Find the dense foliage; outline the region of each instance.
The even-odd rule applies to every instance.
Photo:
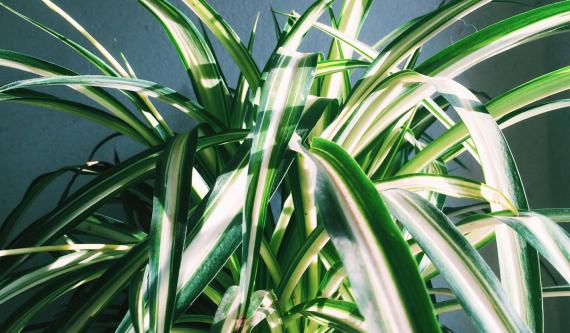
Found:
[[[331,332],[445,332],[438,315],[452,311],[465,311],[479,330],[490,332],[539,332],[543,330],[543,296],[570,296],[568,286],[542,288],[539,257],[548,261],[570,283],[570,237],[558,224],[570,221],[570,209],[530,210],[514,160],[500,129],[540,114],[570,106],[568,100],[540,101],[570,88],[570,66],[543,75],[486,102],[453,79],[478,63],[518,45],[567,30],[570,26],[570,1],[564,1],[530,10],[476,32],[418,63],[421,47],[450,25],[492,1],[488,0],[457,0],[442,4],[439,8],[404,25],[369,46],[357,39],[373,0],[346,0],[338,14],[331,9],[332,0],[317,0],[303,14],[273,12],[278,43],[262,68],[252,58],[256,24],[246,44],[205,0],[183,0],[204,27],[201,31],[182,11],[165,0],[139,0],[162,27],[175,48],[192,82],[196,101],[157,83],[138,79],[125,58],[118,60],[85,29],[51,0],[41,1],[86,38],[89,49],[3,4],[5,8],[72,49],[98,69],[101,75],[82,75],[30,55],[0,49],[0,65],[35,74],[39,77],[0,85],[0,101],[38,105],[91,120],[148,147],[126,161],[95,162],[65,167],[37,178],[0,227],[0,304],[14,304],[1,324],[0,332],[19,332],[27,327],[56,333],[115,328],[117,332]],[[41,192],[54,180],[67,174],[94,179],[77,190],[67,190],[59,204],[34,222],[23,218]],[[484,182],[450,175],[447,168],[463,153],[472,155],[484,174]],[[241,72],[238,83],[232,89],[219,67],[210,42],[221,43]],[[165,103],[193,118],[198,126],[176,134],[160,114]],[[330,48],[323,53],[301,53],[297,50],[310,29],[317,29],[331,36]],[[39,91],[46,86],[67,86],[91,101],[86,105]],[[498,246],[501,280],[476,251],[492,241]],[[105,213],[105,206],[119,203],[124,211],[115,217]],[[53,320],[33,326],[37,313],[52,313]],[[436,122],[446,128],[436,138],[425,133]],[[441,275],[450,288],[433,288],[431,280]],[[450,207],[448,197],[458,198],[464,205]],[[63,302],[64,311],[53,311],[49,306]],[[321,15],[330,15],[330,25],[319,22]],[[108,90],[120,91],[126,98],[120,100]],[[27,227],[17,234],[12,229],[22,223]],[[205,29],[218,41],[210,41]]]

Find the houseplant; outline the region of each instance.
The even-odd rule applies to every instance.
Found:
[[[275,23],[279,41],[267,63],[260,69],[251,56],[256,27],[245,44],[205,0],[183,1],[232,57],[242,73],[236,88],[229,88],[207,38],[181,11],[165,0],[139,0],[161,24],[191,78],[197,102],[154,82],[137,79],[128,62],[119,60],[51,0],[42,2],[78,30],[96,50],[97,54],[8,6],[1,5],[71,48],[99,69],[101,75],[80,75],[60,66],[23,54],[0,49],[0,65],[38,74],[38,78],[8,83],[0,87],[0,100],[39,105],[90,119],[149,147],[127,161],[108,163],[90,161],[83,165],[65,167],[36,179],[0,228],[1,304],[21,298],[2,324],[2,331],[18,332],[28,325],[36,314],[68,295],[66,309],[45,325],[46,331],[76,332],[90,329],[103,315],[118,332],[217,331],[321,332],[443,331],[436,315],[453,310],[464,310],[481,331],[542,331],[542,296],[569,293],[567,286],[542,288],[538,255],[550,262],[570,282],[570,240],[558,223],[569,221],[569,210],[529,211],[520,177],[501,129],[539,114],[568,107],[568,100],[538,102],[570,87],[567,67],[545,74],[483,104],[474,93],[452,79],[480,62],[520,44],[566,30],[570,21],[570,1],[533,9],[480,30],[417,64],[420,48],[443,29],[491,1],[455,0],[402,26],[373,45],[365,45],[356,37],[372,1],[346,1],[337,16],[329,10],[332,0],[318,0],[303,13],[273,13],[286,17],[285,26]],[[68,171],[79,177],[96,176],[90,183],[66,195],[60,204],[17,234],[10,232],[37,196],[52,180]],[[474,155],[485,177],[485,183],[450,175],[447,168],[462,152]],[[161,102],[172,106],[199,122],[195,129],[176,134],[160,114]],[[332,36],[331,48],[322,54],[306,54],[296,51],[309,29],[318,29]],[[43,93],[40,87],[66,85],[100,105],[95,107]],[[494,240],[498,245],[501,281],[476,251]],[[481,201],[487,205],[448,207],[446,197]],[[105,216],[103,206],[118,202],[125,208],[122,216]],[[433,139],[424,133],[436,121],[448,129]],[[442,275],[450,289],[432,288],[430,280]],[[123,93],[128,105],[107,92],[106,87]],[[35,253],[50,252],[51,260],[38,262]],[[364,73],[353,83],[347,74],[358,69]],[[321,15],[332,15],[330,26],[318,22]],[[462,121],[454,123],[449,112],[456,112]]]

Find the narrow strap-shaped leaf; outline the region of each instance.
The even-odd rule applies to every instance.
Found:
[[[28,17],[3,3],[0,2],[0,6],[33,25],[49,34],[74,50],[80,54],[98,68],[103,74],[107,75],[114,76],[118,75],[114,69],[90,51],[79,44],[61,34],[54,30]]]
[[[176,49],[192,81],[195,94],[199,103],[209,112],[215,115],[218,120],[228,125],[229,107],[229,91],[217,62],[207,42],[194,25],[184,14],[169,2],[164,0],[139,0],[159,21]]]
[[[318,256],[321,249],[326,245],[329,240],[329,237],[323,226],[317,226],[314,230],[307,238],[303,247],[297,252],[286,271],[277,289],[278,297],[282,307],[286,309],[287,307],[287,303],[294,289],[307,269]],[[316,295],[312,295],[311,298]]]
[[[51,245],[47,246],[43,246],[28,248],[11,249],[5,250],[0,250],[0,257],[7,256],[27,254],[36,253],[48,252],[63,251],[82,251],[86,250],[107,251],[129,251],[132,247],[131,245],[123,244],[73,244]]]
[[[500,123],[502,118],[508,121],[510,115],[517,110],[539,100],[553,95],[560,92],[570,89],[570,65],[543,75],[518,86],[506,92],[487,103],[485,107],[489,113]],[[469,135],[467,128],[463,122],[457,124],[445,132],[422,150],[401,168],[401,173],[407,173],[417,172],[431,161],[437,159],[447,151],[465,140]]]
[[[77,165],[79,166],[64,167],[59,169],[39,176],[32,181],[18,205],[10,212],[0,227],[0,246],[5,247],[12,228],[17,225],[19,221],[35,200],[50,184],[61,176],[70,171],[75,171],[79,172],[83,170],[88,171],[90,166]]]
[[[373,0],[350,0],[344,2],[338,18],[338,30],[352,37],[356,38],[358,35],[373,3]],[[332,47],[330,49],[328,59],[352,58],[352,50],[345,45],[339,43],[338,48]],[[331,82],[337,79],[339,78],[331,78]]]
[[[543,288],[543,294],[545,298],[548,297],[570,297],[570,285],[565,285],[563,286],[559,286],[547,287]]]
[[[218,129],[224,127],[218,120],[208,113],[200,106],[181,94],[167,87],[161,86],[153,82],[144,80],[96,75],[76,75],[74,76],[55,76],[18,81],[10,83],[0,87],[0,92],[23,88],[56,85],[62,85],[88,87],[103,87],[138,92],[150,97],[156,98],[174,107],[199,121],[207,122],[210,125]]]
[[[511,48],[547,35],[563,27],[567,27],[570,22],[568,15],[570,8],[570,1],[561,1],[536,8],[508,18],[478,31],[464,38],[427,59],[416,68],[418,72],[432,76],[439,76],[454,77],[480,62],[500,52],[504,52]]]
[[[339,59],[337,60],[327,60],[319,61],[317,66],[316,77],[324,76],[329,75],[340,72],[352,70],[352,69],[365,68],[369,66],[369,63],[364,61],[349,59]]]
[[[533,212],[535,212],[539,214],[547,217],[553,221],[557,223],[570,223],[570,208],[544,208],[540,209],[533,209]]]
[[[204,0],[184,0],[184,2],[212,32],[232,57],[254,91],[260,84],[261,76],[258,68],[250,53],[240,40],[237,34],[219,14]]]
[[[416,49],[428,41],[441,31],[461,18],[480,7],[491,1],[489,0],[455,0],[431,13],[416,20],[412,23],[384,48],[368,69],[363,79],[355,88],[344,107],[339,118],[338,123],[344,122],[345,117],[349,116],[354,110],[377,86],[387,75],[389,71],[415,52]]]
[[[567,286],[562,286],[544,287],[542,291],[543,298],[568,297],[570,297],[570,286],[566,285]],[[457,300],[451,299],[453,300],[448,300],[439,302],[435,304],[435,308],[438,315],[455,311],[458,311],[462,309],[461,304]]]
[[[96,47],[103,48],[107,57],[116,69],[110,66],[103,60],[82,46],[70,39],[36,21],[1,3],[0,6],[4,7],[18,16],[59,40],[79,54],[98,68],[104,75],[129,77],[129,75],[118,63],[93,37],[68,15],[50,1],[44,0],[48,7],[55,9],[57,13],[61,15],[66,19],[70,20],[78,27],[80,32],[87,35],[89,40],[94,42]],[[168,126],[162,119],[162,117],[150,102],[145,96],[139,96],[131,92],[124,92],[128,97],[140,110],[147,120],[152,126],[154,130],[162,139],[172,134],[171,130]],[[145,109],[150,109],[150,113]]]
[[[324,298],[317,298],[296,306],[287,312],[284,319],[286,325],[293,322],[298,317],[303,316],[318,323],[327,327],[338,329],[343,332],[356,333],[362,333],[367,332],[364,320],[357,307],[354,303],[340,300]]]
[[[61,235],[65,230],[69,230],[81,223],[83,218],[89,215],[117,192],[149,177],[155,170],[157,158],[163,147],[159,146],[147,150],[125,161],[108,172],[98,177],[80,189],[71,197],[47,215],[31,224],[10,244],[9,248],[38,246]],[[199,137],[197,146],[198,150],[204,149],[219,144],[243,138],[243,131],[232,131],[208,137]],[[7,274],[27,257],[27,255],[2,259],[3,270],[0,274]]]
[[[240,315],[244,314],[248,306],[248,299],[253,289],[258,261],[258,256],[254,254],[259,252],[262,232],[265,224],[268,204],[277,175],[277,169],[282,160],[289,141],[300,119],[309,90],[312,83],[317,62],[317,54],[303,54],[295,52],[282,54],[278,53],[274,58],[272,68],[261,90],[261,97],[248,166],[248,180],[246,202],[243,214],[243,239],[242,268],[240,280],[242,302]]]
[[[250,86],[244,75],[240,72],[236,89],[233,98],[230,113],[230,128],[240,128],[247,124],[246,127],[252,127],[246,121],[245,117],[248,107],[252,105],[248,103],[248,99],[250,92]],[[247,48],[250,53],[253,52],[253,48],[259,19],[259,12],[254,22],[249,38]]]
[[[351,51],[355,51],[362,55],[363,58],[371,62],[379,53],[370,46],[351,36],[335,28],[325,24],[315,21],[313,24],[314,27],[327,34],[334,38],[332,42],[337,42],[340,44],[335,48],[339,48],[341,46],[348,47]],[[295,12],[289,14],[285,13],[280,13],[292,19],[299,19],[299,14]]]
[[[71,303],[61,317],[56,321],[52,327],[53,331],[62,332],[77,332],[85,330],[93,321],[99,313],[109,302],[117,292],[121,290],[131,277],[139,271],[148,258],[148,241],[143,241],[132,249],[123,257],[117,261],[92,285],[87,294]]]
[[[8,93],[0,93],[0,102],[9,102],[22,103],[39,106],[81,117],[88,120],[104,126],[116,132],[124,134],[133,139],[143,144],[147,144],[143,136],[129,125],[119,118],[96,108],[80,103],[63,99],[58,97],[25,89],[15,90]]]
[[[251,144],[246,140],[242,145],[235,159],[227,165],[227,172],[220,175],[207,197],[193,213],[190,219],[192,227],[187,236],[178,285],[178,290],[174,317],[179,318],[203,291],[215,275],[225,264],[238,247],[242,239],[241,230],[242,212],[245,199],[244,189],[247,185],[247,166]],[[307,107],[300,120],[296,132],[303,140],[309,135],[310,131],[322,114],[323,109],[319,107]],[[276,185],[281,181],[292,160],[293,156],[286,156],[280,165]],[[133,332],[129,312],[123,319],[117,332]]]
[[[491,186],[496,188],[514,203],[517,209],[528,209],[528,205],[518,170],[505,138],[491,115],[485,112],[473,112],[479,108],[483,108],[482,104],[471,94],[466,93],[464,97],[465,104],[472,104],[474,107],[456,108],[459,114],[467,127],[476,147],[481,163],[486,183]],[[502,283],[506,290],[517,311],[534,331],[542,331],[542,311],[541,282],[539,260],[536,250],[530,247],[523,238],[505,226],[498,226],[495,231]],[[491,203],[491,209],[496,211],[503,209],[495,204]]]
[[[319,287],[319,291],[318,296],[327,298],[328,297],[332,297],[333,295],[338,289],[346,277],[346,272],[341,262],[339,262],[329,268],[325,274],[323,278]]]
[[[499,281],[485,262],[477,252],[457,230],[444,214],[426,200],[416,194],[403,190],[393,189],[382,192],[382,196],[386,201],[392,213],[406,228],[420,245],[444,277],[470,316],[476,326],[482,331],[495,332],[529,332],[529,328],[524,323],[511,305]]]
[[[95,87],[86,87],[76,86],[78,87],[71,87],[104,107],[110,111],[116,116],[131,126],[145,138],[149,144],[156,144],[160,142],[148,127],[144,126],[142,122],[135,117],[120,101],[102,89]],[[36,74],[45,77],[66,75],[64,76],[71,76],[78,74],[68,69],[49,62],[20,53],[6,50],[0,49],[0,66],[12,68]]]
[[[134,275],[133,279],[129,283],[128,290],[128,294],[129,312],[133,314],[133,319],[132,321],[134,329],[136,333],[144,333],[144,304],[145,306],[143,295],[144,291],[147,287],[148,268],[145,268]]]
[[[238,323],[237,319],[239,303],[239,286],[233,286],[228,288],[216,312],[210,331],[212,333],[229,333],[234,332],[235,328],[241,325],[243,332],[249,332],[260,323],[266,319],[270,333],[281,333],[283,324],[276,308],[276,298],[273,293],[263,290],[256,291],[252,296],[252,300],[248,309],[244,323]]]
[[[239,286],[232,286],[226,290],[225,294],[216,311],[210,331],[212,333],[230,333],[234,331],[234,328],[238,326],[237,319],[237,315],[239,304]]]
[[[296,223],[303,223],[307,239],[318,227],[318,223],[317,210],[313,194],[311,190],[315,186],[309,183],[314,179],[306,178],[305,172],[298,172],[292,168],[289,172],[292,179],[291,183],[292,193],[294,201],[295,211],[295,217]],[[317,253],[321,250],[314,251],[315,255],[310,262],[305,280],[305,297],[310,298],[315,297],[318,291],[318,286],[320,278],[319,266]],[[294,168],[301,169],[306,167],[306,163],[305,158],[301,155],[297,155],[296,161],[293,165]]]
[[[80,223],[73,231],[76,232],[83,233],[109,239],[117,242],[126,243],[136,243],[146,238],[147,234],[144,232],[136,228],[121,221],[99,214],[93,214]]]
[[[244,332],[249,332],[263,321],[266,321],[270,333],[281,333],[283,329],[283,323],[279,311],[278,303],[275,295],[272,291],[262,290],[258,290],[252,295],[252,299],[247,314],[247,318],[243,326]]]
[[[498,190],[483,183],[479,183],[469,179],[453,176],[436,175],[426,174],[410,174],[386,179],[376,183],[376,188],[380,191],[388,190],[394,188],[399,188],[414,192],[431,191],[440,193],[449,196],[487,201],[487,202],[499,205],[504,209],[509,210],[516,214],[518,211],[514,204]]]
[[[354,160],[339,146],[326,140],[316,138],[312,142],[311,151],[308,152],[293,140],[292,147],[313,161],[317,180],[315,191],[317,205],[327,230],[345,265],[359,309],[366,319],[366,330],[373,332],[393,332],[440,331],[439,326],[435,318],[434,311],[414,260],[406,243],[374,186]]]
[[[88,251],[81,251],[62,256],[53,262],[43,266],[26,270],[21,273],[17,273],[8,275],[9,279],[3,280],[0,289],[0,303],[5,303],[24,292],[38,286],[64,275],[94,264],[100,262],[109,261],[120,257],[125,253],[100,253]]]
[[[282,37],[278,43],[278,47],[281,47],[289,52],[295,52],[299,47],[305,35],[320,16],[325,9],[329,7],[334,0],[316,0],[295,22],[287,32],[282,35]]]
[[[520,176],[510,149],[499,127],[491,115],[486,112],[482,103],[469,91],[464,91],[463,94],[454,94],[449,97],[460,100],[454,102],[456,110],[468,129],[477,150],[486,183],[500,191],[519,209],[528,209],[528,204]],[[528,245],[523,238],[505,226],[498,226],[495,231],[497,242],[502,283],[511,301],[515,304],[515,308],[529,326],[536,331],[541,331],[543,326],[540,267],[537,252]],[[442,92],[448,95],[457,83],[450,82],[450,89],[444,88]],[[503,209],[495,204],[491,203],[491,209],[495,211]]]
[[[7,333],[18,333],[22,332],[27,324],[33,319],[36,314],[42,310],[48,305],[60,297],[82,285],[100,277],[110,265],[110,262],[101,262],[94,265],[88,266],[75,272],[72,272],[59,277],[41,288],[25,301],[11,312],[9,316],[6,314],[5,320],[0,327],[1,331]]]
[[[532,212],[522,212],[517,216],[507,216],[503,213],[488,214],[484,215],[478,214],[461,221],[457,224],[459,229],[462,233],[472,233],[484,229],[488,229],[498,225],[505,224],[516,232],[536,249],[544,258],[550,262],[555,269],[559,271],[563,278],[570,284],[570,239],[568,233],[559,225],[548,217]]]
[[[156,158],[161,147],[155,147],[133,157],[110,171],[98,177],[86,185],[73,196],[52,212],[31,224],[11,242],[9,248],[30,247],[41,245],[60,236],[64,231],[72,228],[81,222],[83,218],[95,211],[102,203],[123,188],[145,179],[154,172]],[[1,260],[4,269],[2,274],[7,274],[29,255],[23,255],[16,257],[8,257]]]
[[[249,144],[245,143],[236,159],[226,167],[231,171],[221,174],[207,196],[196,209],[190,218],[191,229],[186,238],[186,247],[182,255],[181,264],[177,288],[177,294],[174,318],[181,316],[203,291],[237,248],[241,240],[241,212],[243,207],[247,174],[246,170]],[[134,332],[131,324],[130,313],[126,314],[117,332]]]
[[[149,245],[149,287],[150,329],[155,333],[169,332],[172,324],[180,263],[183,250],[191,196],[192,173],[196,148],[197,131],[193,130],[189,133],[179,135],[169,141],[158,160],[157,171]]]

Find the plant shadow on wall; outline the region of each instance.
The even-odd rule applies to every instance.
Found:
[[[391,32],[372,46],[359,41],[358,35],[372,0],[347,0],[337,14],[331,8],[332,0],[315,1],[303,14],[273,12],[278,43],[266,64],[259,68],[251,55],[255,37],[255,23],[246,44],[205,0],[183,0],[204,27],[198,28],[178,8],[164,0],[139,0],[164,30],[188,72],[197,101],[169,88],[137,77],[126,59],[117,59],[64,10],[48,0],[42,2],[85,37],[76,42],[3,4],[7,9],[78,53],[100,71],[100,75],[82,75],[27,54],[0,49],[0,65],[39,76],[0,85],[0,101],[37,105],[88,119],[148,147],[128,160],[68,166],[36,178],[0,228],[0,304],[14,304],[0,325],[3,333],[35,328],[51,332],[79,332],[111,325],[116,332],[432,332],[448,331],[438,316],[453,311],[464,311],[481,332],[543,332],[543,298],[570,296],[568,285],[542,286],[540,259],[549,262],[566,282],[570,282],[570,237],[559,225],[570,221],[570,209],[530,210],[514,159],[500,130],[540,114],[569,107],[569,100],[540,101],[570,88],[570,67],[564,67],[536,78],[484,103],[454,78],[484,60],[526,42],[563,32],[570,27],[570,1],[564,1],[526,11],[469,35],[418,63],[422,47],[440,32],[491,1],[483,0],[451,1]],[[58,205],[35,221],[22,219],[46,186],[69,173],[72,179]],[[206,29],[222,45],[241,71],[237,86],[229,87],[213,53]],[[463,154],[470,154],[481,168],[485,182],[453,176],[447,170]],[[170,105],[199,123],[193,130],[175,133],[159,110]],[[330,48],[320,53],[299,53],[305,34],[314,28],[331,37]],[[48,86],[65,86],[91,100],[88,105],[42,92]],[[477,251],[492,242],[498,245],[500,280]],[[57,302],[65,307],[39,325],[35,319]],[[119,203],[124,211],[116,216],[103,213],[106,206]],[[434,139],[425,132],[437,124],[446,129]],[[442,276],[449,288],[433,288],[432,279]],[[75,191],[71,185],[77,178],[93,178]],[[460,199],[461,206],[450,206],[448,198]],[[331,24],[319,23],[320,16],[329,16]],[[23,232],[12,231],[26,222]],[[351,81],[349,74],[363,74]]]

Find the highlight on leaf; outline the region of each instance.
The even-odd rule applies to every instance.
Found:
[[[141,19],[160,28],[182,77],[191,85],[193,96],[136,75],[137,63],[89,32],[90,22],[80,22],[57,1],[42,0],[42,4],[73,31],[58,30],[1,1],[0,9],[57,42],[49,46],[66,48],[91,68],[78,72],[42,59],[42,50],[28,54],[0,48],[0,67],[27,73],[17,80],[0,82],[0,103],[62,112],[100,125],[112,133],[95,147],[86,162],[62,166],[34,178],[0,226],[0,332],[40,330],[50,332],[113,331],[120,333],[165,332],[448,332],[443,314],[462,311],[476,330],[484,332],[544,332],[543,299],[570,296],[570,237],[562,224],[570,222],[570,208],[533,208],[528,204],[523,180],[502,129],[547,113],[568,109],[570,100],[555,95],[570,90],[569,67],[561,67],[491,97],[455,80],[462,72],[521,44],[566,32],[570,27],[570,0],[529,8],[472,33],[430,55],[425,46],[455,23],[492,2],[488,0],[444,0],[438,7],[367,43],[360,33],[370,12],[382,9],[371,0],[314,0],[301,12],[280,7],[252,14],[245,37],[221,15],[224,3],[201,0],[139,0]],[[109,161],[99,158],[99,149],[118,136],[139,148],[137,153],[125,159],[121,150]],[[192,125],[178,126],[162,116],[168,112],[183,112]],[[36,216],[31,216],[47,194],[61,200]],[[327,41],[326,49],[310,45],[305,37],[314,31]],[[262,45],[257,37],[268,33],[277,37],[273,45]],[[495,243],[498,263],[480,250]],[[269,51],[266,60],[252,56],[257,46]],[[272,20],[272,32],[258,30],[266,18]],[[554,286],[541,280],[541,270],[554,278]],[[231,60],[234,72],[223,72],[225,60]]]

